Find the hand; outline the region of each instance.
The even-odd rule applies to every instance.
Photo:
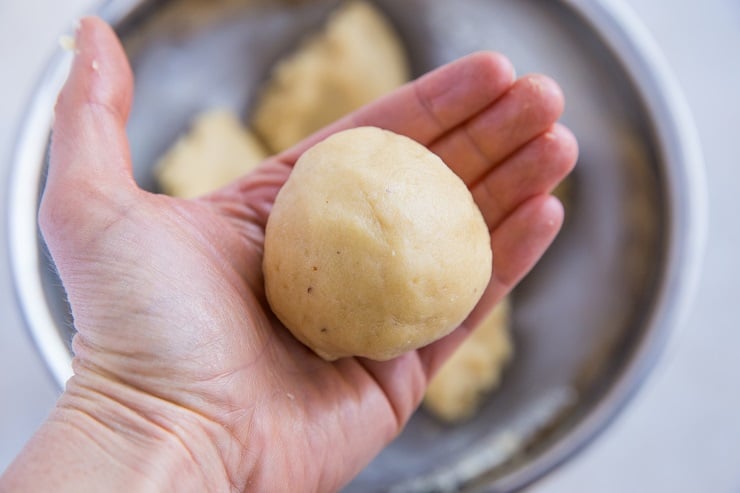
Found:
[[[83,19],[77,38],[78,53],[57,105],[49,172],[40,212],[41,228],[69,298],[77,334],[74,339],[74,374],[47,424],[8,473],[9,479],[22,482],[44,459],[44,440],[72,449],[70,461],[94,461],[85,478],[88,483],[104,480],[108,490],[146,488],[179,491],[333,491],[345,484],[397,435],[421,400],[429,378],[486,310],[507,294],[539,258],[559,230],[564,212],[550,191],[573,167],[578,149],[569,130],[556,123],[564,102],[557,84],[537,74],[516,80],[510,63],[499,54],[475,53],[433,72],[328,127],[292,149],[266,161],[256,171],[224,189],[198,200],[181,200],[140,190],[133,180],[125,129],[134,84],[127,61],[116,36],[100,19]],[[265,224],[274,199],[296,159],[309,146],[337,130],[362,125],[374,125],[407,135],[433,150],[469,185],[490,229],[494,258],[493,278],[481,302],[464,326],[439,342],[386,363],[347,358],[328,364],[295,340],[271,313],[264,296],[261,263]],[[65,486],[80,492],[80,483]]]

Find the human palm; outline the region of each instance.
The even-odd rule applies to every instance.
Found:
[[[569,131],[555,122],[562,111],[562,96],[555,83],[539,75],[515,80],[511,66],[503,57],[489,53],[476,53],[431,73],[334,124],[282,154],[267,160],[256,171],[223,189],[197,200],[181,200],[139,190],[132,178],[125,129],[132,91],[131,71],[115,36],[103,22],[86,18],[78,35],[78,50],[70,78],[58,101],[49,175],[40,212],[41,227],[70,300],[77,334],[73,342],[75,375],[68,385],[73,395],[100,395],[168,427],[189,447],[194,436],[207,436],[222,462],[217,468],[233,490],[282,491],[333,491],[342,486],[398,434],[422,398],[429,377],[481,316],[509,291],[533,265],[556,234],[562,220],[562,207],[548,192],[572,169],[577,150]],[[264,228],[276,194],[303,150],[335,131],[361,125],[374,125],[408,135],[436,152],[469,186],[490,228],[494,260],[493,278],[479,305],[460,329],[436,343],[385,363],[350,357],[326,363],[293,338],[271,312],[264,295],[261,268]]]

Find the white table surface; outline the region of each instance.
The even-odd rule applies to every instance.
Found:
[[[583,492],[620,493],[627,492],[728,493],[740,491],[740,336],[736,319],[739,303],[740,262],[737,258],[740,244],[739,204],[740,162],[736,156],[740,134],[740,0],[627,0],[659,44],[684,91],[698,127],[704,151],[709,189],[710,224],[705,263],[695,302],[686,323],[676,332],[653,374],[624,412],[591,446],[528,490],[537,493]],[[71,30],[74,19],[91,8],[95,0],[0,0],[0,178],[0,229],[0,441],[0,471],[5,468],[52,407],[58,393],[27,335],[14,299],[7,258],[6,237],[6,182],[10,153],[18,123],[37,77],[57,45],[59,34]]]

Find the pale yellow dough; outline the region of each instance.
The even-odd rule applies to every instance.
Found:
[[[500,383],[504,367],[512,357],[513,347],[509,329],[509,321],[510,303],[507,298],[500,302],[482,322],[476,327],[472,333],[443,366],[431,381],[424,398],[424,407],[440,419],[452,423],[471,418],[477,411],[483,397],[497,387]]]
[[[267,152],[255,137],[250,132],[243,128],[237,116],[229,110],[216,109],[207,111],[199,115],[193,120],[190,131],[178,140],[174,146],[161,158],[155,169],[156,176],[163,192],[170,195],[187,198],[203,195],[229,183],[252,170],[267,156]]]
[[[474,307],[490,279],[492,259],[488,229],[467,187],[436,155],[409,138],[369,126],[338,132],[303,153],[277,198],[267,223],[263,266],[267,298],[275,314],[295,336],[327,361],[346,356],[362,356],[377,360],[387,360],[440,338],[458,326]]]
[[[254,111],[252,126],[272,152],[279,152],[291,146],[324,126],[401,85],[409,79],[409,68],[401,41],[385,17],[370,4],[363,1],[352,1],[341,6],[332,14],[323,31],[312,36],[293,54],[284,59],[277,65],[263,91]]]

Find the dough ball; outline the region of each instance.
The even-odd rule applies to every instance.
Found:
[[[481,213],[465,185],[436,155],[409,138],[370,126],[336,133],[303,153],[277,197],[267,223],[263,266],[267,299],[275,314],[292,333],[324,359],[331,360],[347,356],[360,356],[384,361],[430,343],[456,329],[477,303],[491,277],[492,259],[489,233]]]
[[[323,31],[310,38],[293,54],[278,64],[255,107],[252,126],[273,152],[282,151],[335,120],[403,84],[409,79],[408,63],[400,40],[388,22],[378,10],[367,2],[355,1],[343,5],[333,13]]]
[[[259,163],[267,157],[267,152],[254,136],[243,128],[237,116],[230,111],[218,109],[207,111],[199,115],[193,120],[190,131],[176,142],[160,160],[155,169],[157,180],[163,192],[169,195],[186,198],[196,197],[220,188],[255,168]]]
[[[472,417],[478,409],[482,398],[499,385],[504,367],[510,360],[513,354],[513,348],[509,327],[510,304],[507,298],[498,304],[445,363],[431,381],[424,398],[423,407],[441,420],[452,423],[459,422]]]

